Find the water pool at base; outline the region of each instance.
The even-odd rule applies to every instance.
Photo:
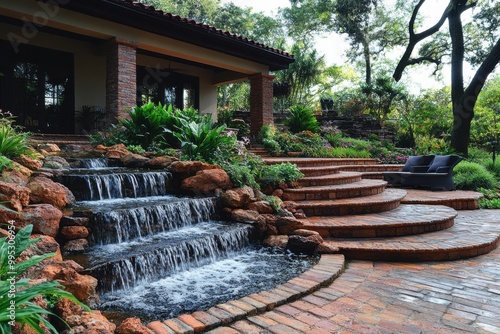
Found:
[[[101,304],[98,308],[108,316],[117,318],[138,317],[145,323],[156,320],[164,320],[178,316],[185,313],[190,313],[200,310],[206,310],[212,306],[265,290],[271,289],[301,274],[317,263],[320,258],[293,254],[280,248],[249,246],[245,251],[239,252],[229,258],[199,267],[190,269],[156,281],[138,285],[132,288],[117,291],[101,295]]]

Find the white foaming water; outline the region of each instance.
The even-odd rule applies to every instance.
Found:
[[[249,249],[244,253],[235,254],[226,259],[197,268],[193,268],[153,282],[141,284],[131,289],[117,291],[102,296],[103,303],[102,308],[112,310],[120,310],[125,313],[139,316],[144,320],[151,320],[166,319],[183,313],[206,309],[220,303],[272,288],[277,285],[283,283],[312,266],[314,261],[310,258],[301,257],[273,249]]]

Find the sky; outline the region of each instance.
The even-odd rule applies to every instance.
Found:
[[[316,48],[319,53],[324,55],[328,65],[341,65],[346,62],[345,53],[349,46],[343,37],[337,34],[334,33],[321,36],[316,38]],[[445,68],[443,74],[444,78],[442,82],[438,82],[432,78],[432,68],[421,66],[408,69],[403,76],[403,81],[406,75],[411,76],[412,91],[417,93],[422,89],[442,87],[450,84],[450,72],[449,68]],[[221,3],[233,3],[243,8],[251,7],[256,12],[263,12],[267,15],[272,16],[278,13],[278,8],[288,7],[290,4],[290,0],[255,0],[251,1],[245,0],[221,0]],[[419,14],[429,18],[429,25],[436,23],[442,13],[444,8],[447,4],[447,1],[439,0],[427,0],[420,10]],[[472,71],[466,66],[464,66],[464,77],[466,81],[473,75]],[[386,0],[384,1],[394,3],[394,0]]]

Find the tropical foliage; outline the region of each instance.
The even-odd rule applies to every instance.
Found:
[[[54,333],[58,333],[55,327],[46,319],[46,315],[55,316],[51,311],[43,308],[33,302],[34,298],[40,296],[44,298],[53,300],[63,298],[67,298],[75,302],[82,307],[88,309],[88,307],[81,303],[70,293],[62,289],[62,287],[57,281],[48,281],[37,284],[32,284],[28,278],[22,278],[23,273],[29,268],[38,264],[45,259],[52,257],[54,253],[37,256],[33,256],[26,260],[22,261],[18,261],[19,255],[31,245],[39,241],[41,238],[30,239],[33,226],[29,225],[15,232],[13,226],[9,225],[7,228],[10,236],[0,239],[0,297],[0,328],[3,333],[10,333],[15,321],[24,326],[29,326],[37,333],[42,334],[46,333],[44,327]]]

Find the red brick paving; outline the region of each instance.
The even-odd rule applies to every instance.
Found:
[[[306,333],[310,334],[343,333],[500,333],[500,250],[496,249],[491,253],[470,259],[443,263],[437,262],[414,263],[410,264],[361,261],[355,260],[349,262],[346,271],[330,285],[296,301],[257,316],[253,316],[207,333]]]

